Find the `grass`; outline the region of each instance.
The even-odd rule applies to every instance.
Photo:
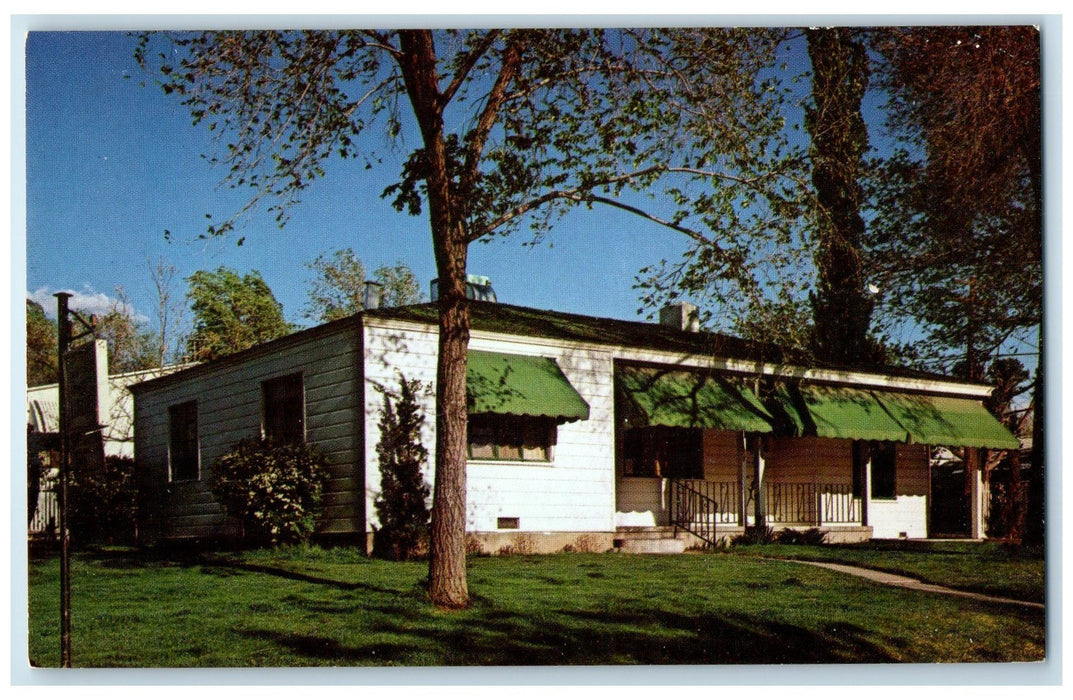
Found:
[[[779,545],[756,545],[731,549],[736,553],[842,563],[876,569],[912,577],[930,583],[1033,602],[1044,602],[1045,590],[1044,560],[1039,550],[1011,548],[997,543],[963,541],[921,542],[877,541],[850,545],[803,546]]]
[[[81,553],[74,557],[72,595],[73,661],[77,667],[210,667],[416,665],[679,664],[983,661],[1030,661],[1044,658],[1043,612],[885,587],[819,569],[753,557],[721,555],[653,556],[614,554],[574,554],[473,558],[468,562],[472,607],[456,613],[440,612],[429,604],[422,585],[427,572],[425,563],[390,563],[366,558],[348,549],[300,549],[163,558],[119,550]],[[51,556],[31,558],[29,571],[30,659],[37,666],[57,666],[59,661],[58,560]]]

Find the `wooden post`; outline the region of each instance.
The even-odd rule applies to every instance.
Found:
[[[754,470],[754,482],[756,490],[755,511],[755,526],[760,527],[766,526],[766,511],[764,478],[765,464],[765,460],[763,452],[763,438],[758,435],[755,439],[755,448],[753,464]]]
[[[984,535],[981,470],[978,448],[965,448],[965,458],[967,495],[969,499],[969,537],[975,539],[981,539]]]
[[[742,449],[741,458],[739,461],[739,470],[738,495],[739,499],[738,516],[738,524],[744,528],[747,524],[747,515],[746,511],[748,500],[747,486],[748,454],[749,450],[748,439],[746,433],[742,432]]]

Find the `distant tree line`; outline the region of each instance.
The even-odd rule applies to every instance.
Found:
[[[243,274],[226,267],[195,272],[184,280],[187,286],[185,293],[176,291],[176,267],[161,260],[149,273],[156,290],[155,329],[144,316],[136,312],[125,289],[117,287],[107,312],[96,317],[96,336],[108,342],[109,374],[139,371],[181,362],[199,362],[219,358],[292,333],[301,327],[285,320],[283,308],[257,269]],[[313,273],[308,283],[304,317],[317,324],[355,314],[364,308],[366,273],[365,266],[351,248],[320,255],[305,266]],[[57,324],[53,312],[30,298],[26,299],[27,383],[28,387],[57,381]],[[377,268],[370,280],[378,282],[381,305],[397,306],[419,303],[423,300],[417,278],[408,266],[401,262]]]

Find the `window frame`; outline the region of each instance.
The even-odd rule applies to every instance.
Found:
[[[261,432],[263,438],[285,444],[305,444],[307,436],[306,423],[306,408],[304,378],[302,371],[270,378],[261,382]],[[296,402],[298,430],[292,435],[290,429],[277,430],[280,425],[291,422],[284,417],[282,421],[273,418],[276,411],[286,411],[286,406],[280,403],[290,399]],[[288,396],[286,392],[291,382],[297,386],[292,396]],[[285,390],[282,394],[274,393],[281,387]]]
[[[548,465],[554,463],[558,424],[554,419],[546,417],[506,415],[484,413],[467,415],[467,460],[473,462],[506,462],[519,464]],[[488,442],[476,443],[469,438],[474,434],[474,428],[478,429],[479,433],[490,438]],[[473,455],[475,445],[491,448],[490,454]],[[535,457],[526,455],[527,451],[532,449],[543,450],[544,454]],[[531,444],[540,443],[536,448],[528,447],[527,442]]]
[[[168,463],[167,474],[169,483],[195,482],[201,479],[200,431],[198,402],[196,399],[168,405]],[[185,446],[184,463],[187,459],[193,464],[181,464],[185,469],[176,469],[177,459],[176,448],[179,437],[177,429],[177,420],[188,421],[184,424],[186,436],[182,439]],[[189,422],[192,417],[193,433],[191,440]]]

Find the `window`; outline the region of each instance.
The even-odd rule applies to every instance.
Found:
[[[879,443],[872,446],[871,455],[871,497],[875,499],[892,499],[896,497],[895,483],[896,443]]]
[[[301,374],[294,374],[263,382],[263,432],[267,439],[283,443],[301,443],[305,441],[304,419],[304,394]]]
[[[196,401],[191,401],[169,407],[169,481],[197,480],[199,476],[199,451]]]
[[[468,437],[469,457],[473,460],[493,460],[531,462],[550,462],[552,458],[552,448],[556,440],[556,425],[553,419],[544,417],[512,416],[489,414],[473,414],[468,417]]]
[[[703,434],[702,429],[650,426],[639,428],[627,429],[623,436],[623,472],[625,476],[694,479],[703,478]]]

